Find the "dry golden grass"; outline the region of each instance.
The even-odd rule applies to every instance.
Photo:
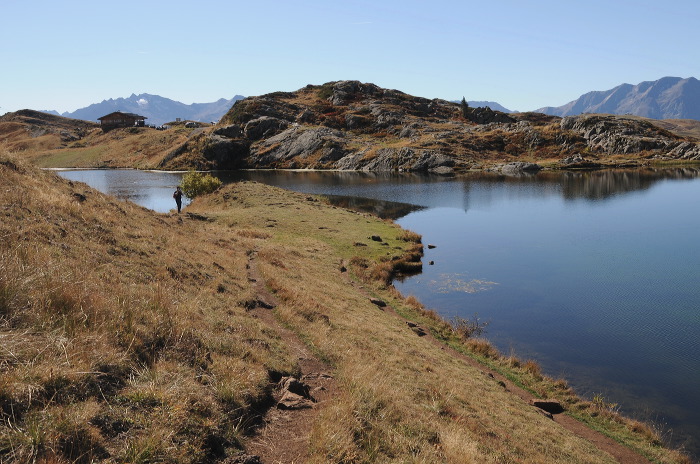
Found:
[[[437,337],[466,352],[467,348],[445,321],[413,299],[405,299],[382,279],[403,261],[416,259],[420,238],[377,218],[328,206],[310,197],[254,183],[234,183],[211,196],[198,198],[187,210],[215,219],[210,223],[154,213],[25,165],[10,154],[0,156],[0,323],[0,462],[217,462],[243,448],[258,414],[270,402],[273,374],[298,372],[297,361],[276,331],[245,311],[256,295],[246,274],[249,255],[254,254],[263,281],[280,303],[273,312],[280,322],[295,331],[313,352],[333,366],[339,394],[319,408],[309,443],[310,462],[452,462],[613,463],[611,456],[541,415],[481,371],[409,329],[399,315],[418,322]],[[660,462],[682,462],[681,458],[649,440],[649,431],[575,400],[564,382],[551,381],[499,355],[486,341],[470,340],[478,356],[544,397],[561,397],[583,419],[600,428],[607,427]],[[382,311],[369,298],[383,298],[390,306]]]
[[[330,210],[300,194],[286,193],[285,200],[275,199],[274,190],[251,182],[226,187],[221,196],[236,200],[207,199],[194,205],[194,210],[212,215],[225,225],[234,222],[271,235],[257,242],[258,266],[266,283],[282,302],[275,312],[283,323],[297,332],[313,350],[333,365],[344,392],[321,410],[311,440],[312,462],[613,462],[610,457],[535,412],[501,387],[497,382],[417,336],[398,318],[370,303],[368,295],[378,296],[389,302],[399,313],[406,314],[437,333],[452,334],[448,324],[413,298],[404,299],[382,280],[396,247],[402,244],[404,256],[411,256],[411,246],[421,238],[351,211]],[[557,395],[565,401],[575,401],[565,382],[544,379],[535,363],[507,365],[504,360],[502,368],[547,398]],[[500,354],[486,341],[469,340],[468,344],[479,354],[501,364]],[[339,262],[349,262],[356,281],[339,271]],[[381,235],[382,242],[367,240],[370,235]]]
[[[58,462],[83,462],[107,456],[126,462],[198,462],[217,450],[240,447],[241,423],[254,421],[256,406],[269,400],[269,372],[295,372],[295,363],[274,333],[246,314],[245,303],[254,297],[245,273],[247,241],[232,233],[225,237],[205,225],[158,214],[104,196],[84,186],[29,167],[6,155],[0,155],[0,188],[5,193],[0,211],[0,365],[2,372],[0,387],[0,462],[20,462],[52,459]]]
[[[19,153],[23,157],[42,167],[128,167],[144,169],[155,169],[170,152],[186,141],[193,130],[182,127],[175,127],[161,132],[151,128],[136,128],[116,129],[105,133],[99,128],[89,129],[81,140],[64,142],[58,134],[50,133],[36,137],[29,135],[27,129],[18,123],[0,122],[0,142],[5,149]]]

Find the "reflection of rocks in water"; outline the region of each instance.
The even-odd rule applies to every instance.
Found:
[[[678,169],[646,169],[624,170],[611,170],[588,172],[569,172],[563,173],[563,194],[566,199],[586,198],[595,200],[608,198],[616,194],[648,189],[659,181],[667,179],[692,179],[700,176],[700,169],[692,168],[682,168]]]
[[[463,188],[465,193],[465,210],[477,200],[483,202],[491,199],[477,198],[470,182],[499,183],[527,186],[545,185],[560,186],[562,194],[565,199],[573,199],[582,198],[594,200],[604,199],[618,194],[648,189],[658,182],[668,179],[672,180],[695,179],[700,177],[700,168],[690,167],[682,168],[661,168],[627,169],[588,171],[549,171],[519,176],[507,176],[491,172],[476,173],[464,176]],[[552,195],[555,191],[547,188],[534,188],[518,191],[521,196],[527,195],[531,197]]]
[[[351,197],[347,196],[325,195],[330,204],[344,208],[370,213],[384,219],[388,219],[395,220],[405,216],[412,212],[424,209],[424,207],[403,203],[379,200],[368,198]]]

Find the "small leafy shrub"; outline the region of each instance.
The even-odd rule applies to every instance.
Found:
[[[480,336],[484,333],[489,322],[483,322],[479,319],[477,314],[473,314],[475,315],[470,319],[460,317],[456,316],[451,320],[451,324],[455,333],[465,340],[472,337],[476,337]]]
[[[318,91],[317,94],[318,98],[325,100],[329,98],[333,95],[334,85],[334,83],[327,83],[323,85],[322,85]]]
[[[209,174],[204,174],[192,171],[184,175],[182,179],[181,186],[182,190],[187,197],[192,199],[200,195],[211,193],[218,189],[222,184],[221,180]]]

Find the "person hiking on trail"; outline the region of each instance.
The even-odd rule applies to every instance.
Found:
[[[173,194],[173,198],[176,200],[178,215],[181,211],[182,201],[182,197],[183,193],[179,185],[178,187],[177,185],[176,190]]]

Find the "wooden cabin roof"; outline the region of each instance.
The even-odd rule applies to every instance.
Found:
[[[143,120],[147,119],[146,117],[132,113],[123,112],[119,111],[116,111],[101,117],[97,119],[101,121],[104,119],[111,119],[114,117],[126,117],[136,119],[141,119]]]

